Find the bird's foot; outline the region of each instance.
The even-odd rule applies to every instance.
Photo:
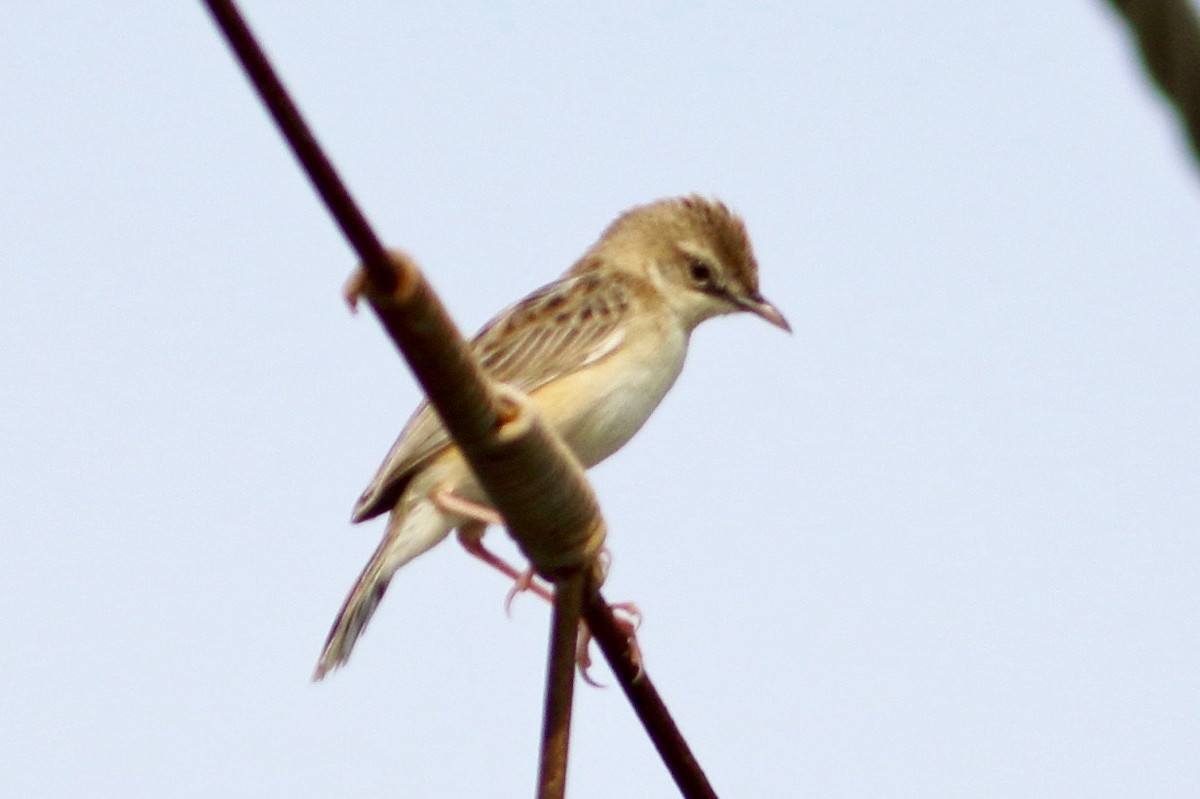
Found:
[[[519,594],[528,591],[552,604],[554,600],[554,590],[538,579],[532,567],[520,570],[485,547],[481,541],[488,525],[502,523],[502,518],[492,508],[462,497],[448,490],[440,490],[433,493],[432,500],[439,509],[467,517],[471,520],[457,528],[457,537],[464,549],[470,554],[503,574],[514,582],[504,601],[505,612],[510,616],[513,602]],[[634,602],[623,602],[610,605],[617,624],[627,640],[630,657],[641,675],[642,656],[636,635],[644,617]],[[581,678],[591,686],[602,687],[590,674],[590,669],[593,664],[590,653],[591,632],[586,623],[581,621],[578,640],[576,663]],[[611,564],[611,554],[604,548],[598,555],[598,581],[603,584]]]
[[[553,591],[536,581],[536,574],[533,568],[529,567],[517,576],[506,597],[504,605],[506,614],[511,617],[511,608],[514,600],[521,592],[530,591],[551,603],[553,602]]]
[[[486,526],[483,522],[473,521],[458,528],[457,536],[464,549],[473,556],[499,571],[513,581],[513,586],[506,598],[504,605],[506,613],[511,616],[511,604],[519,593],[527,590],[549,602],[553,603],[553,591],[535,579],[535,575],[532,569],[520,570],[486,548],[481,541]]]
[[[364,269],[359,266],[350,276],[343,288],[343,296],[349,307],[352,314],[357,312],[357,308],[360,300],[368,285],[368,277]]]
[[[638,670],[635,679],[640,677],[643,671],[643,659],[635,632],[640,628],[643,618],[642,613],[633,602],[612,603],[609,607],[614,613],[614,619],[627,640],[630,658]],[[603,687],[602,684],[593,679],[589,673],[592,663],[590,652],[590,644],[593,636],[586,623],[581,622],[576,662],[577,668],[582,679],[594,687]]]

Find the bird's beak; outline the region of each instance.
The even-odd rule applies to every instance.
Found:
[[[738,303],[743,309],[760,317],[775,326],[791,334],[791,327],[781,312],[761,295],[756,293],[742,300]]]

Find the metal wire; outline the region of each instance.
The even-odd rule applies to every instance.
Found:
[[[1188,135],[1194,156],[1200,163],[1200,24],[1195,10],[1187,0],[1109,0],[1110,4],[1123,16],[1137,39],[1144,65],[1160,90],[1173,105]]]

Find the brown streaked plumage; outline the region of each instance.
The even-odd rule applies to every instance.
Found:
[[[529,395],[585,467],[592,467],[625,444],[640,428],[669,389],[681,369],[692,329],[707,318],[747,310],[786,330],[787,322],[760,294],[756,261],[743,223],[721,203],[693,196],[639,206],[619,216],[566,275],[502,312],[481,331],[471,344],[491,377]],[[397,568],[443,540],[455,527],[483,558],[477,540],[484,526],[497,518],[431,406],[421,404],[355,506],[352,517],[355,523],[391,511],[385,537],[349,594],[325,644],[315,675],[317,679],[344,663]]]

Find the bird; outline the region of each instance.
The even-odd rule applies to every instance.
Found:
[[[619,215],[575,264],[558,279],[497,314],[470,344],[487,376],[525,394],[586,469],[598,464],[626,444],[645,423],[680,375],[693,331],[702,321],[746,311],[790,333],[785,316],[760,293],[758,267],[744,221],[721,201],[690,194],[636,206]],[[344,664],[398,569],[456,532],[467,551],[517,579],[519,573],[481,545],[487,525],[503,524],[434,410],[426,401],[418,407],[352,510],[354,524],[389,513],[384,537],[351,589],[327,637],[314,674],[317,681]]]

